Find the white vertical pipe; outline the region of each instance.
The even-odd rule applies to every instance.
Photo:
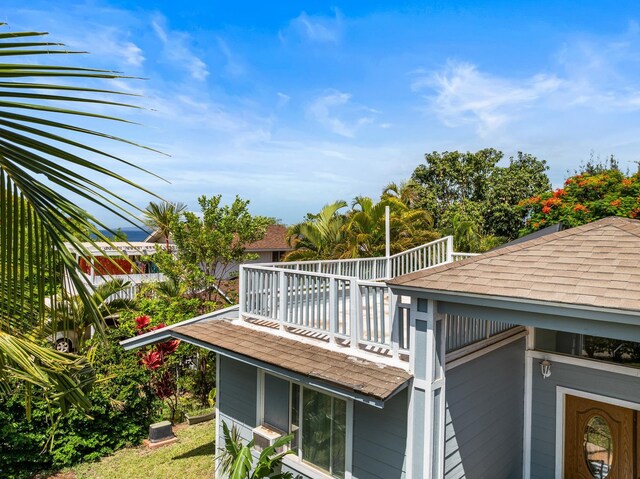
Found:
[[[390,240],[391,242],[390,233],[390,208],[387,204],[385,207],[385,245],[386,267],[386,277],[391,279],[391,275],[390,246]]]

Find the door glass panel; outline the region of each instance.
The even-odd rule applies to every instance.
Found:
[[[611,430],[606,420],[601,415],[595,415],[589,419],[586,425],[584,433],[584,452],[587,465],[590,472],[595,479],[603,479],[607,477],[612,464],[613,452],[613,439]]]

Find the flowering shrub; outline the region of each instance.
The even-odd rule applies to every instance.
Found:
[[[627,177],[617,169],[610,169],[599,172],[576,174],[565,181],[564,187],[524,200],[519,204],[519,208],[527,214],[526,226],[520,233],[524,235],[561,221],[567,227],[575,227],[602,218],[610,216],[621,216],[633,218],[640,217],[640,172]]]

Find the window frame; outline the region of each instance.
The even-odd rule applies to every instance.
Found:
[[[352,479],[352,471],[353,431],[354,403],[352,399],[341,396],[310,385],[295,381],[283,375],[258,369],[257,380],[257,425],[267,425],[264,421],[265,401],[265,375],[270,375],[277,378],[285,380],[289,383],[288,407],[289,413],[289,431],[283,431],[287,434],[292,434],[292,419],[291,412],[293,389],[294,384],[299,387],[299,395],[297,445],[289,445],[289,449],[294,450],[294,454],[286,455],[283,459],[283,464],[313,479],[336,479],[330,472],[310,462],[304,460],[304,452],[302,448],[303,420],[303,392],[305,388],[345,402],[346,410],[345,452],[344,479]]]

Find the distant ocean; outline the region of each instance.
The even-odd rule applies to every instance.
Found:
[[[134,242],[143,241],[146,239],[150,232],[149,230],[142,230],[137,228],[131,227],[125,227],[119,229],[127,235],[127,241]],[[112,236],[112,234],[104,230],[99,230],[104,234],[108,236]]]

